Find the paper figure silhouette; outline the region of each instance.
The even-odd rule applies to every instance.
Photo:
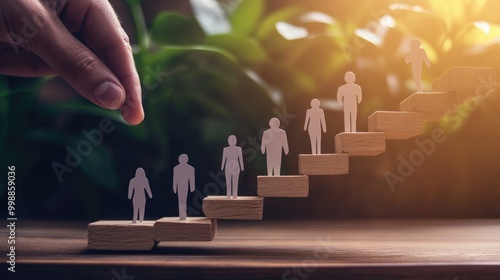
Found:
[[[411,50],[405,57],[405,64],[411,63],[412,68],[412,72],[415,83],[416,84],[417,92],[422,92],[422,83],[421,79],[422,71],[422,62],[425,62],[427,68],[430,68],[430,63],[426,53],[424,49],[420,47],[422,43],[417,39],[413,39],[410,43]]]
[[[362,100],[362,91],[360,86],[354,83],[356,79],[355,73],[349,71],[345,73],[345,77],[344,77],[346,84],[339,87],[337,93],[337,100],[344,110],[344,122],[345,132],[356,132],[357,112],[357,106]]]
[[[189,189],[192,193],[195,188],[195,169],[191,166],[187,164],[189,159],[186,154],[179,155],[179,164],[174,167],[173,174],[173,189],[174,193],[178,194],[179,216],[180,220],[186,220],[187,217],[186,210],[188,191]]]
[[[227,198],[237,198],[238,194],[238,184],[240,171],[244,170],[243,158],[242,153],[242,149],[236,146],[237,141],[236,136],[232,135],[228,137],[228,142],[229,146],[223,149],[223,155],[222,159],[221,170],[225,170],[226,183],[227,191]]]
[[[279,128],[280,122],[278,118],[272,118],[269,123],[270,128],[263,132],[261,147],[262,154],[266,154],[267,160],[267,170],[268,176],[280,176],[282,154],[282,150],[286,155],[289,151],[286,132]]]
[[[146,177],[144,169],[138,168],[136,171],[135,177],[130,180],[129,184],[128,195],[128,199],[133,199],[133,223],[136,223],[138,217],[140,222],[143,222],[145,214],[145,209],[146,201],[145,190],[150,198],[152,198],[152,194],[147,177]]]
[[[310,138],[312,154],[321,154],[321,131],[326,134],[326,126],[324,112],[323,110],[319,108],[321,102],[317,99],[313,99],[311,102],[311,108],[307,110],[304,128],[304,131],[308,131]]]

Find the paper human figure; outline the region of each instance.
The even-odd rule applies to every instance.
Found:
[[[188,164],[189,159],[186,154],[179,155],[179,164],[174,167],[173,174],[173,190],[178,196],[179,216],[180,220],[186,220],[187,216],[186,206],[187,204],[188,191],[194,192],[195,186],[195,169]]]
[[[304,128],[304,131],[308,131],[310,138],[312,154],[321,154],[321,132],[326,133],[326,124],[325,120],[324,111],[318,107],[320,107],[320,101],[317,99],[313,99],[311,102],[311,108],[306,111],[306,116]]]
[[[355,73],[348,71],[350,72],[345,73],[345,77],[344,77],[346,84],[339,87],[337,93],[337,100],[340,105],[343,106],[344,112],[344,128],[345,132],[356,132],[357,112],[357,108],[358,104],[362,101],[362,91],[360,86],[354,83],[356,79]]]
[[[422,92],[422,83],[421,79],[422,73],[422,62],[425,62],[427,68],[430,68],[430,63],[426,53],[424,49],[420,47],[422,43],[417,39],[413,39],[410,43],[411,50],[405,57],[405,64],[411,63],[413,76],[416,86],[417,92]]]
[[[228,142],[229,146],[223,149],[223,155],[222,159],[221,170],[225,171],[226,184],[227,190],[227,198],[238,198],[238,184],[240,171],[244,170],[243,158],[242,153],[242,149],[236,145],[237,139],[234,135],[228,136]]]
[[[145,191],[151,199],[153,196],[149,184],[149,182],[146,176],[143,168],[138,168],[136,171],[135,177],[130,180],[129,184],[128,195],[128,200],[132,199],[133,205],[133,223],[137,222],[138,218],[140,222],[144,221],[146,200]]]
[[[279,128],[280,122],[278,118],[272,118],[269,123],[270,129],[265,130],[262,137],[261,150],[262,154],[266,154],[267,160],[267,170],[268,176],[280,176],[281,165],[282,155],[282,150],[285,154],[288,154],[289,150],[286,132]]]

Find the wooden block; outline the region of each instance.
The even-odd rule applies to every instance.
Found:
[[[263,198],[255,196],[240,196],[237,198],[228,198],[225,196],[207,196],[203,201],[203,211],[206,217],[214,219],[227,219],[250,220],[262,220],[263,214]]]
[[[383,132],[358,132],[354,133],[340,133],[335,136],[335,147],[336,153],[346,153],[350,156],[373,156],[381,154],[385,151],[385,137]]]
[[[177,217],[166,217],[156,221],[154,226],[155,230],[155,237],[156,241],[212,241],[216,232],[216,220],[203,217],[188,217],[187,220],[181,220]]]
[[[346,154],[321,154],[317,155],[305,154],[299,154],[299,173],[303,175],[341,175],[349,173],[349,156]]]
[[[400,103],[400,109],[401,111],[422,113],[425,121],[432,120],[438,120],[440,119],[453,110],[456,103],[456,92],[433,92],[431,93],[415,93],[410,96]]]
[[[371,132],[384,132],[386,139],[408,139],[423,133],[424,118],[422,113],[387,111],[377,111],[368,117],[368,130]]]
[[[432,89],[435,91],[447,92],[456,91],[473,91],[479,86],[483,86],[490,87],[484,83],[494,83],[495,81],[495,72],[496,72],[494,67],[452,67],[440,77],[433,81],[432,85]],[[494,84],[490,85],[494,88]]]
[[[302,175],[297,176],[258,176],[257,179],[258,184],[257,188],[257,192],[259,196],[264,197],[307,197],[309,190],[309,185],[308,176]]]
[[[146,221],[134,223],[131,220],[123,221],[104,220],[91,223],[88,226],[88,250],[103,250],[126,251],[143,251],[150,250],[155,246],[154,221]]]

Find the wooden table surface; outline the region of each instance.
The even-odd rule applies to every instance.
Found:
[[[238,222],[219,222],[216,238],[211,242],[162,242],[152,252],[91,252],[86,249],[87,241],[86,224],[56,222],[18,222],[17,229],[16,273],[7,273],[7,265],[3,261],[2,279],[101,279],[105,280],[176,279],[295,279],[423,279],[455,280],[474,279],[500,279],[500,220],[417,220],[361,221],[328,221],[308,222],[286,221]],[[1,245],[3,259],[8,248],[5,238]],[[8,236],[5,228],[0,230],[1,236]]]

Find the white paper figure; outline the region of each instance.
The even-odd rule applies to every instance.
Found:
[[[173,189],[174,193],[178,194],[179,216],[180,220],[186,220],[187,216],[186,211],[187,198],[188,194],[188,188],[192,193],[195,188],[195,169],[191,166],[187,164],[189,159],[186,154],[179,155],[179,164],[174,167],[173,174]]]
[[[417,39],[413,39],[410,43],[411,50],[405,57],[405,64],[411,63],[412,68],[412,72],[415,83],[416,84],[417,92],[422,92],[422,83],[421,79],[422,71],[422,62],[425,62],[427,68],[430,68],[430,63],[426,53],[424,49],[420,47],[422,43]]]
[[[242,149],[236,145],[237,139],[234,135],[228,136],[228,142],[229,146],[223,149],[223,155],[222,159],[221,170],[225,170],[225,174],[227,191],[227,198],[237,198],[238,194],[238,184],[240,171],[244,170],[243,158],[242,153]]]
[[[147,177],[146,177],[144,169],[138,168],[136,171],[135,177],[130,180],[129,184],[128,195],[128,199],[133,199],[133,223],[136,223],[138,217],[140,222],[143,222],[145,214],[145,209],[146,201],[145,190],[150,198],[153,198],[152,194]]]
[[[310,138],[312,154],[321,154],[321,131],[326,134],[326,126],[324,112],[320,107],[320,101],[317,99],[313,99],[311,102],[311,109],[308,109],[306,113],[305,125],[304,126],[304,131],[308,131]]]
[[[348,71],[345,75],[345,80],[346,84],[339,87],[337,93],[337,100],[340,105],[344,107],[344,122],[345,132],[356,132],[357,112],[357,106],[362,100],[362,91],[360,86],[354,83],[356,79],[355,73]]]
[[[263,132],[261,147],[262,154],[266,154],[267,160],[267,166],[268,176],[280,176],[281,163],[282,157],[282,151],[287,155],[289,151],[286,132],[279,128],[280,122],[278,118],[272,118],[269,123],[270,128]]]

